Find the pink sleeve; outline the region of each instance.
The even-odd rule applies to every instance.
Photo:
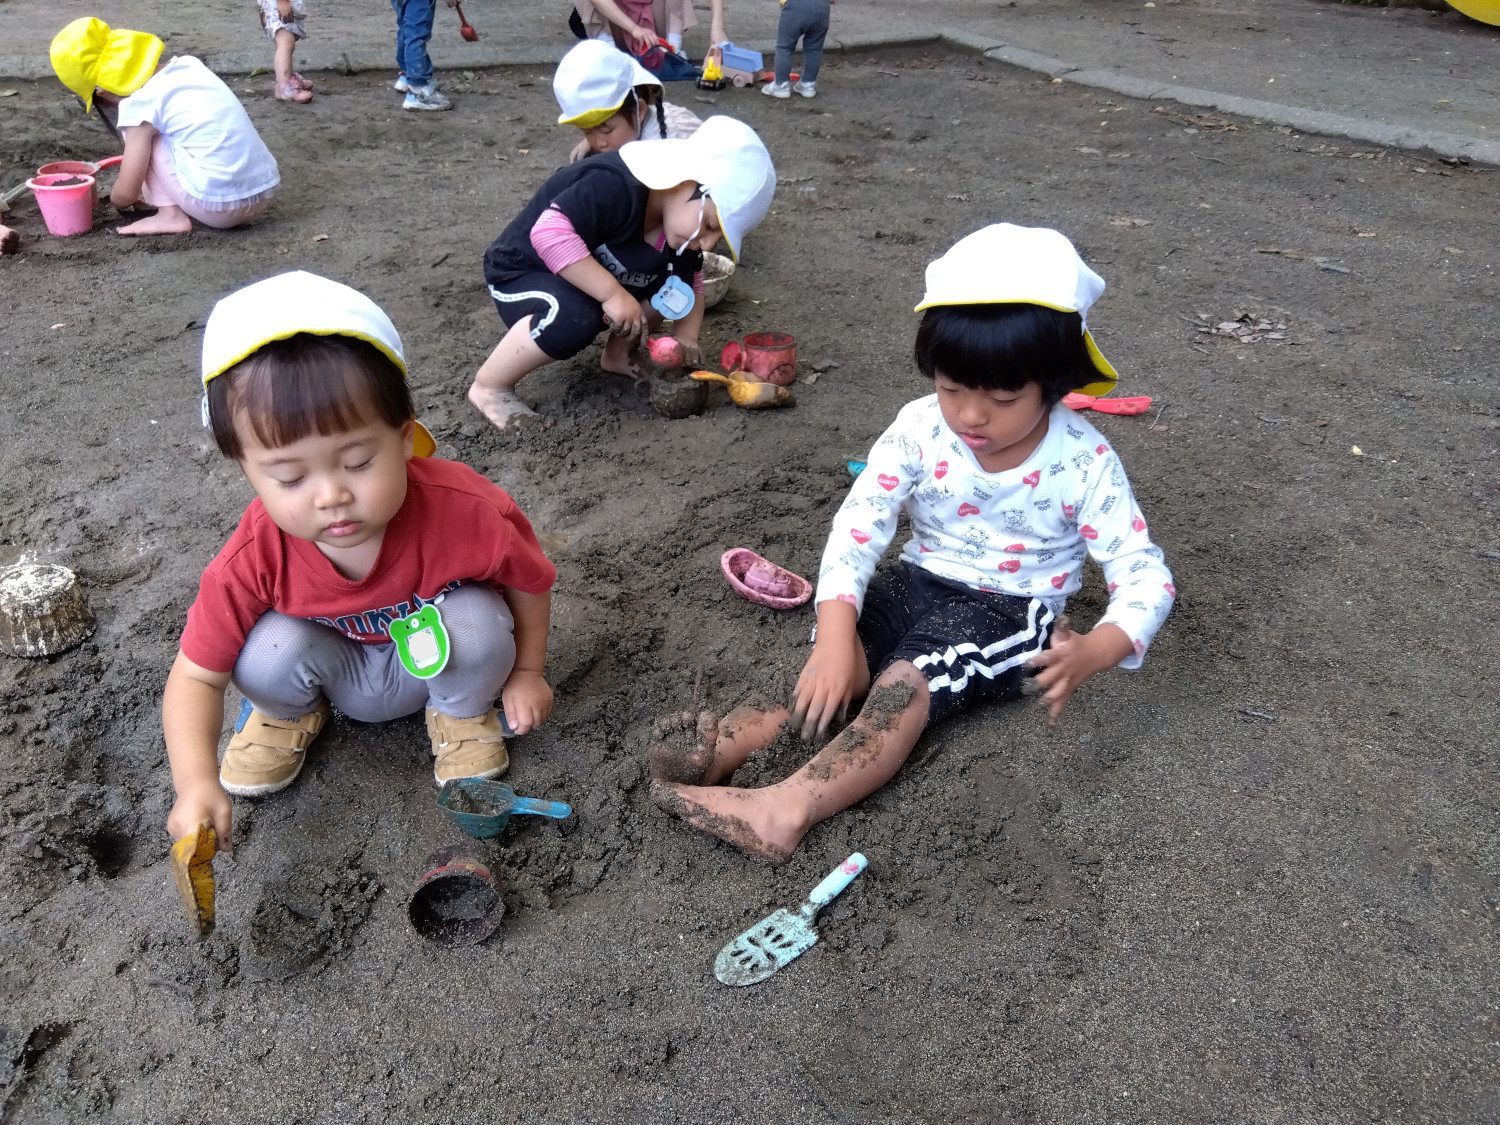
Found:
[[[544,210],[531,229],[529,237],[533,247],[548,269],[554,273],[590,256],[589,248],[576,231],[570,220],[560,210],[550,207]]]

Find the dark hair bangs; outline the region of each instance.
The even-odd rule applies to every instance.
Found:
[[[964,306],[941,306],[927,309],[919,326],[914,349],[916,365],[926,378],[939,374],[972,389],[1019,391],[1037,382],[1048,405],[1060,400],[1065,394],[1099,378],[1085,342],[1081,315],[1031,304],[1007,303]]]
[[[398,429],[415,415],[408,384],[399,367],[372,344],[349,337],[300,334],[267,344],[207,384],[209,423],[218,447],[225,456],[239,461],[245,454],[234,420],[243,415],[256,439],[265,448],[280,448],[309,436],[339,434],[378,420]]]

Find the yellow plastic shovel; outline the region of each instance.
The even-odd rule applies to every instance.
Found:
[[[795,398],[787,388],[759,380],[747,372],[735,371],[726,376],[708,370],[700,370],[689,373],[692,379],[705,382],[715,382],[723,384],[727,387],[731,400],[737,405],[749,409],[795,405]]]
[[[216,852],[216,832],[206,823],[175,842],[171,849],[171,867],[190,922],[199,938],[206,938],[213,932],[215,921],[215,888],[211,861]]]

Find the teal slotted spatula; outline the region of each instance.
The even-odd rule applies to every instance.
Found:
[[[848,886],[867,865],[866,857],[855,852],[817,885],[796,913],[783,909],[778,910],[738,936],[721,950],[715,961],[715,975],[722,984],[737,986],[751,985],[763,981],[806,951],[819,940],[814,920],[819,911]]]

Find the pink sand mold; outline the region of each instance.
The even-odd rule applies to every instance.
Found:
[[[771,608],[788,609],[804,604],[812,597],[813,585],[802,577],[763,558],[747,548],[734,548],[725,552],[721,559],[721,569],[733,588],[748,600]]]

